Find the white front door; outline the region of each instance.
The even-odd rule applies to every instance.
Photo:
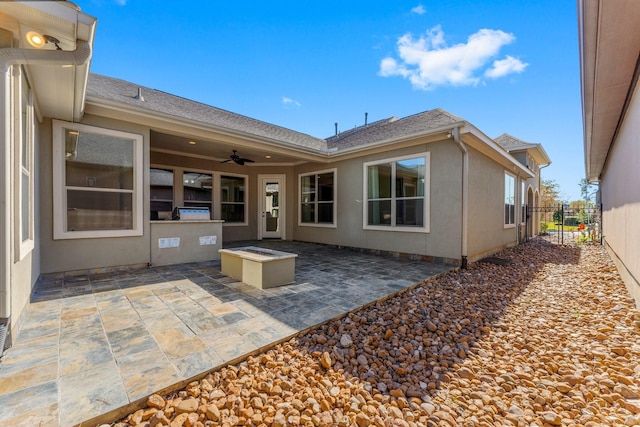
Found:
[[[260,188],[259,213],[259,217],[258,221],[259,225],[258,239],[266,238],[284,239],[285,217],[285,193],[284,189],[285,175],[259,175],[258,180]]]

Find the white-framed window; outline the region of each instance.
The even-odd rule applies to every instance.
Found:
[[[504,223],[505,227],[514,226],[515,224],[515,176],[505,172],[504,187]]]
[[[208,208],[211,216],[212,215],[213,189],[213,176],[209,173],[186,171],[183,174],[183,206],[188,207],[199,207]]]
[[[225,225],[247,225],[247,176],[224,173],[220,175],[220,197],[221,219],[225,221]]]
[[[174,207],[174,173],[173,169],[150,167],[150,220],[171,220]]]
[[[298,225],[303,226],[323,226],[336,227],[336,203],[337,173],[336,169],[330,169],[311,173],[299,174],[299,188],[300,192],[299,215]]]
[[[521,182],[521,222],[523,225],[526,221],[526,201],[525,203],[526,197],[526,187],[525,182],[523,179]]]
[[[33,165],[34,159],[33,155],[34,145],[34,118],[33,97],[31,89],[25,74],[24,69],[20,68],[19,78],[15,79],[13,84],[14,94],[14,124],[16,143],[15,193],[16,223],[16,239],[17,259],[22,260],[34,247],[34,170]]]
[[[63,239],[138,236],[143,234],[142,208],[143,160],[143,139],[141,135],[80,124],[53,120],[53,167],[54,213],[54,239]]]
[[[430,152],[423,153],[364,163],[364,197],[365,203],[363,223],[365,229],[387,230],[392,229],[406,231],[429,232],[430,226],[429,221],[430,201],[429,196],[430,180]]]

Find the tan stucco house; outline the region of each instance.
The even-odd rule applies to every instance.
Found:
[[[0,321],[15,331],[28,305],[31,291],[39,275],[56,272],[168,264],[215,258],[223,243],[248,240],[275,239],[303,241],[405,255],[462,266],[537,233],[537,223],[527,226],[525,205],[535,203],[539,196],[540,167],[550,162],[541,146],[505,136],[496,141],[467,121],[438,108],[403,118],[389,117],[322,139],[121,80],[89,73],[96,21],[69,2],[0,2],[0,57],[2,68],[0,132],[2,136],[0,202]],[[195,221],[172,220],[177,215],[195,215],[192,208],[207,208],[206,218]]]
[[[602,205],[602,228],[603,242],[610,254],[636,303],[640,302],[640,184],[640,95],[638,87],[640,42],[640,2],[629,0],[610,1],[602,0],[578,0],[581,85],[583,116],[586,177],[590,182],[599,183],[599,198]]]

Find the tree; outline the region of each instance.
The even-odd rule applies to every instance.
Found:
[[[560,203],[559,196],[559,184],[554,180],[542,180],[541,187],[541,206],[556,206]]]
[[[588,182],[587,178],[582,178],[579,183],[580,188],[582,197],[587,203],[590,201],[590,195],[592,188],[593,190],[594,185]]]

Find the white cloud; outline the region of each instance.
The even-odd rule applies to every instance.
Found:
[[[287,97],[282,97],[282,102],[285,106],[289,105],[293,105],[299,107],[301,106],[301,103],[291,98]]]
[[[121,6],[125,6],[127,2],[127,0],[115,0],[116,3]]]
[[[422,15],[426,13],[426,10],[422,4],[419,4],[419,5],[411,9],[411,12],[415,14]]]
[[[409,80],[415,89],[430,90],[442,85],[462,86],[467,85],[477,85],[481,80],[482,73],[492,58],[496,57],[502,47],[511,43],[515,40],[514,35],[500,30],[482,29],[471,35],[466,42],[448,46],[445,40],[444,33],[439,25],[427,31],[426,34],[415,40],[411,34],[406,34],[398,39],[397,43],[399,59],[388,57],[381,60],[379,75],[384,77],[395,76],[400,76]],[[506,59],[493,61],[492,68],[484,72],[487,77],[496,78],[515,72],[522,72],[528,64],[508,55]]]
[[[501,60],[497,60],[493,62],[493,66],[485,72],[485,76],[491,78],[499,78],[512,73],[521,73],[529,65],[520,60],[509,55],[505,59]]]

